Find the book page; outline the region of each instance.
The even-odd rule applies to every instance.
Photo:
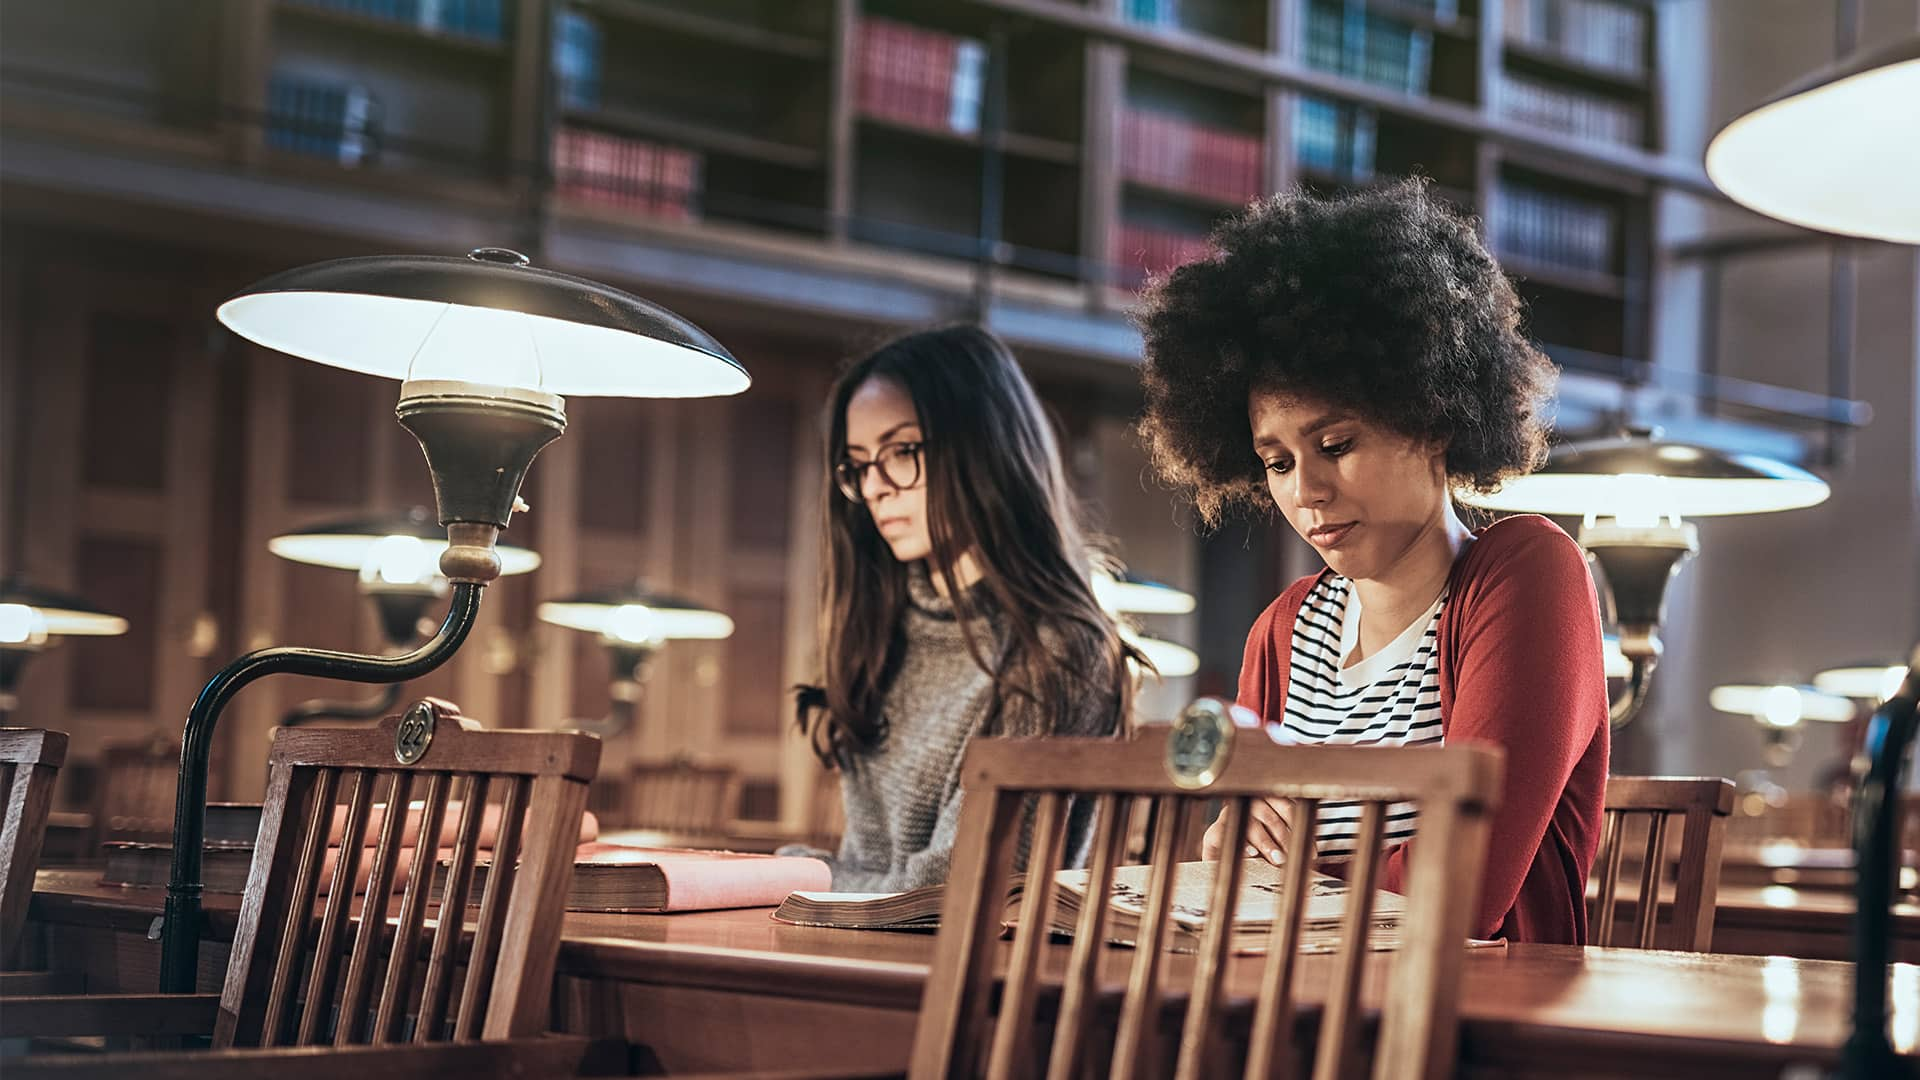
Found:
[[[1282,884],[1281,869],[1258,857],[1243,860],[1239,893],[1232,918],[1236,929],[1269,928],[1278,914]],[[1178,927],[1196,932],[1205,928],[1217,862],[1197,861],[1176,864],[1169,915]],[[1349,890],[1346,881],[1315,871],[1310,878],[1310,890],[1302,921],[1307,925],[1336,925],[1345,910]],[[1113,908],[1137,919],[1145,913],[1151,866],[1118,866],[1110,895]],[[1404,912],[1404,898],[1394,893],[1376,891],[1373,911],[1375,924],[1394,921]],[[1061,886],[1084,899],[1089,871],[1060,871],[1055,877]]]

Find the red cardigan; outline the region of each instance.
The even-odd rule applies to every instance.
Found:
[[[1507,517],[1481,530],[1456,561],[1438,631],[1442,727],[1445,743],[1490,743],[1506,750],[1504,795],[1492,819],[1483,885],[1472,936],[1522,942],[1585,944],[1587,930],[1584,899],[1586,879],[1598,847],[1609,749],[1608,702],[1597,599],[1584,554],[1571,538],[1544,516]],[[1238,701],[1274,724],[1284,720],[1292,633],[1301,605],[1321,574],[1295,581],[1258,619],[1248,636],[1238,690]],[[1407,845],[1401,845],[1385,859],[1385,889],[1403,889]]]

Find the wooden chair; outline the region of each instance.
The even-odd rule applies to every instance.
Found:
[[[631,794],[629,825],[634,828],[661,831],[693,837],[717,837],[728,833],[738,805],[739,779],[734,766],[701,762],[685,757],[668,760],[636,763],[630,768]]]
[[[0,1010],[0,1037],[108,1035],[210,1036],[213,1051],[28,1058],[8,1063],[6,1076],[244,1075],[350,1074],[365,1069],[428,1075],[518,1071],[536,1075],[624,1065],[624,1049],[541,1035],[548,1026],[554,969],[578,829],[601,749],[597,737],[574,732],[482,731],[449,708],[423,702],[373,728],[281,728],[274,735],[262,824],[221,994],[16,998]],[[460,802],[440,910],[466,913],[471,892],[478,891],[477,927],[468,934],[461,918],[425,919],[437,858],[402,856],[409,817],[422,837],[440,836],[452,799]],[[484,887],[473,890],[474,863],[488,804],[500,806],[499,823]],[[327,834],[341,804],[345,826],[337,857],[330,857]],[[418,813],[375,813],[375,803],[399,808],[418,798]],[[357,921],[352,916],[357,878],[366,881]]]
[[[1113,1076],[1153,1075],[1169,1063],[1152,1038],[1158,1028],[1176,846],[1186,819],[1210,798],[1223,799],[1228,851],[1241,851],[1252,797],[1291,797],[1298,820],[1310,831],[1323,799],[1356,800],[1365,806],[1357,851],[1378,854],[1389,803],[1415,801],[1421,814],[1406,890],[1414,897],[1390,977],[1373,1069],[1378,1078],[1444,1077],[1453,1074],[1457,1028],[1454,998],[1485,855],[1488,813],[1498,796],[1502,757],[1486,747],[1382,748],[1277,746],[1255,731],[1228,732],[1231,754],[1222,767],[1177,781],[1166,740],[975,739],[962,769],[966,795],[932,967],[915,1040],[911,1076],[1078,1076],[1110,1048]],[[1124,846],[1127,800],[1152,795],[1158,816],[1138,949],[1108,958],[1129,968],[1114,1038],[1091,1030],[1116,995],[1098,981],[1106,945],[1107,904],[1083,904],[1055,1007],[1050,1047],[1034,1020],[1042,990],[1037,963],[1057,882],[1051,873],[1028,873],[1002,985],[996,997],[996,956],[1013,860],[1027,834],[1032,869],[1057,867],[1070,799],[1094,799],[1095,821],[1087,895],[1107,896]],[[1248,1043],[1245,1075],[1264,1076],[1296,1057],[1294,987],[1309,859],[1288,866],[1282,903],[1268,946]],[[1358,1002],[1379,860],[1357,857],[1350,865],[1351,897],[1318,1028],[1319,1076],[1343,1075],[1353,1067],[1361,1021]],[[1220,1074],[1223,980],[1230,943],[1226,919],[1212,919],[1200,941],[1174,1068],[1180,1078]],[[1238,890],[1242,861],[1224,860],[1212,883],[1211,910],[1226,911]]]
[[[21,942],[58,773],[65,759],[68,737],[64,732],[22,728],[0,728],[0,795],[4,796],[4,809],[0,818],[0,972],[14,972],[20,960]]]
[[[180,744],[157,733],[149,739],[108,745],[101,751],[92,804],[93,826],[88,846],[90,857],[99,857],[99,844],[112,840],[166,843],[171,841],[180,762]]]
[[[1590,920],[1590,944],[1655,948],[1663,873],[1667,866],[1673,819],[1680,820],[1679,854],[1672,911],[1672,930],[1664,947],[1684,951],[1707,951],[1710,947],[1724,840],[1735,797],[1735,784],[1724,778],[1611,777],[1607,781],[1602,840],[1597,859]],[[1635,913],[1629,939],[1615,940],[1616,904],[1629,837],[1640,818],[1645,822]]]

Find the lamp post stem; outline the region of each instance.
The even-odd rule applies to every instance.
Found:
[[[1898,1075],[1898,1065],[1887,1034],[1887,991],[1890,907],[1897,864],[1897,807],[1906,755],[1916,730],[1916,703],[1920,701],[1920,653],[1919,649],[1898,693],[1885,702],[1870,720],[1862,753],[1870,761],[1867,773],[1855,795],[1852,811],[1852,833],[1856,869],[1856,910],[1853,927],[1855,974],[1853,1031],[1842,1053],[1842,1075],[1851,1080]]]
[[[164,993],[194,993],[196,986],[202,883],[202,868],[208,764],[214,730],[221,710],[240,689],[266,674],[288,673],[375,683],[389,683],[415,679],[436,669],[456,652],[476,620],[483,586],[472,582],[455,583],[449,612],[437,633],[415,650],[395,657],[384,657],[293,647],[278,647],[255,651],[236,660],[211,679],[192,706],[183,735],[173,837],[172,860],[163,927],[160,991]]]

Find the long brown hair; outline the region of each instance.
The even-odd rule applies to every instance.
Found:
[[[856,390],[870,378],[895,379],[913,401],[923,435],[922,464],[931,547],[929,572],[939,575],[973,659],[994,681],[994,703],[984,727],[988,734],[1053,734],[1071,729],[1077,704],[1091,695],[1113,702],[1113,722],[1094,734],[1117,730],[1132,704],[1129,660],[1145,665],[1145,657],[1121,639],[1114,621],[1097,603],[1090,584],[1090,547],[1080,524],[1078,503],[1067,485],[1054,432],[1034,391],[1006,345],[982,328],[964,325],[914,333],[891,342],[843,370],[828,398],[828,473],[845,453],[847,405]],[[908,599],[909,566],[894,559],[865,507],[847,499],[829,482],[824,516],[829,556],[823,594],[824,686],[797,688],[797,720],[823,763],[843,767],[884,739],[883,697],[905,650],[900,624]],[[1006,627],[1006,642],[996,658],[971,629],[985,602]],[[970,553],[983,573],[973,589],[963,589],[954,572],[961,555]],[[1012,699],[1026,698],[1032,722],[1007,721]]]

